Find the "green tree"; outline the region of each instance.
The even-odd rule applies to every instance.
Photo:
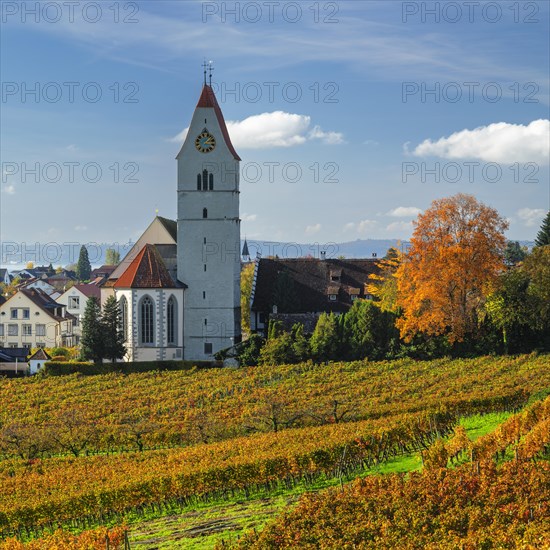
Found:
[[[292,347],[295,358],[298,362],[307,360],[310,356],[310,349],[309,342],[304,333],[304,327],[302,323],[297,323],[293,326],[291,334],[293,342]]]
[[[341,341],[338,328],[338,320],[332,311],[330,314],[322,313],[318,320],[310,341],[311,349],[313,357],[318,361],[337,360]]]
[[[91,360],[98,364],[102,363],[105,356],[104,333],[104,329],[101,317],[101,309],[98,301],[95,297],[91,297],[87,300],[82,323],[81,353],[83,360]]]
[[[113,364],[119,359],[122,359],[126,353],[126,349],[124,345],[124,337],[121,325],[121,314],[118,302],[114,296],[110,296],[106,301],[103,309],[103,313],[101,323],[104,335],[103,339],[104,351],[104,357],[109,358]]]
[[[242,366],[256,366],[259,362],[261,350],[265,343],[265,339],[259,334],[252,334],[248,339],[237,345],[237,349],[239,364]]]
[[[540,229],[535,240],[535,246],[538,247],[550,245],[550,210],[543,221]]]
[[[105,256],[105,264],[108,265],[113,265],[111,266],[118,265],[120,262],[120,253],[116,250],[112,248],[108,248],[106,251]]]
[[[485,309],[493,325],[501,331],[505,351],[510,353],[527,352],[537,349],[550,349],[550,245],[533,248],[532,253],[528,255],[520,267],[512,269],[501,275],[494,291],[488,296]]]
[[[268,326],[268,339],[273,339],[279,336],[283,333],[283,326],[282,321],[276,320],[271,320],[270,318]]]
[[[90,279],[91,269],[91,265],[89,259],[88,252],[85,246],[82,244],[80,251],[78,262],[76,268],[76,274],[77,278],[81,281],[87,281]]]
[[[512,266],[516,265],[524,260],[527,254],[525,249],[521,247],[518,241],[508,241],[506,246],[505,253],[505,261],[507,265]]]
[[[357,300],[345,315],[344,326],[344,336],[347,346],[347,356],[351,359],[361,359],[367,357],[371,359],[380,359],[385,357],[389,350],[391,339],[398,340],[398,333],[394,324],[394,315],[387,311],[383,311],[371,301]]]
[[[550,316],[550,245],[535,247],[524,261],[523,270],[526,272],[530,279],[529,293],[539,299],[540,307],[538,314],[542,320],[547,320]]]
[[[528,276],[522,269],[512,269],[502,274],[497,282],[498,288],[487,297],[485,308],[489,318],[495,327],[501,331],[505,354],[514,349],[514,340],[516,336],[524,337],[525,330],[530,328],[533,323],[533,309],[536,305],[536,301],[528,292],[530,281]]]
[[[294,353],[292,335],[286,331],[276,336],[268,339],[261,350],[260,354],[259,363],[263,365],[271,365],[290,364],[296,362],[296,358]]]
[[[251,297],[253,280],[255,265],[254,263],[249,263],[244,265],[241,271],[241,327],[243,334],[250,334],[250,301]]]

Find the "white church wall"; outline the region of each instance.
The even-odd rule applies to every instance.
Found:
[[[128,305],[127,330],[128,337],[125,343],[127,350],[126,361],[135,361],[176,360],[183,358],[183,352],[184,302],[183,289],[117,289],[116,295],[119,302],[124,295]],[[140,308],[142,300],[147,296],[152,300],[154,308],[154,341],[150,344],[141,343],[140,332],[141,328],[140,321]],[[177,340],[175,344],[168,344],[167,333],[167,303],[172,295],[176,301],[177,306],[176,317],[176,324]]]
[[[240,335],[240,232],[239,209],[239,164],[227,146],[213,108],[197,108],[193,116],[189,131],[178,157],[178,278],[189,286],[185,294],[185,359],[210,360],[218,350],[232,346]],[[206,128],[216,139],[216,147],[210,153],[200,153],[195,147],[195,139]],[[205,170],[213,174],[213,191],[197,191],[197,176]],[[207,209],[207,217],[203,217],[203,209]]]

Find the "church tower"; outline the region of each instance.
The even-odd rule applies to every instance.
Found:
[[[240,159],[231,142],[223,116],[211,86],[207,84],[205,72],[205,82],[182,148],[176,158],[178,167],[177,276],[187,287],[184,293],[184,325],[183,329],[184,359],[193,360],[211,360],[216,352],[239,342],[241,338],[240,275],[239,164]]]

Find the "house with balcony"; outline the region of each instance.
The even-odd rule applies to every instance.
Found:
[[[95,297],[99,304],[101,295],[101,290],[99,286],[95,284],[89,283],[87,284],[77,284],[71,287],[58,297],[56,301],[66,307],[66,311],[73,317],[73,332],[75,345],[79,345],[82,334],[82,322],[88,298]]]
[[[73,327],[74,317],[66,311],[66,306],[57,302],[40,289],[23,289],[19,290],[12,296],[0,305],[0,347],[11,348],[53,347],[58,346],[70,347],[75,345],[75,341]]]

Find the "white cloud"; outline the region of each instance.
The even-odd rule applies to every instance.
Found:
[[[309,139],[318,139],[322,140],[325,144],[339,144],[344,143],[343,134],[338,132],[323,132],[320,126],[316,125],[308,134]]]
[[[178,134],[175,136],[169,139],[170,142],[179,143],[183,143],[187,135],[189,128],[190,127],[187,127]]]
[[[413,222],[395,221],[397,222],[393,222],[386,227],[386,231],[393,233],[398,233],[401,235],[405,234],[409,235],[413,229]]]
[[[539,225],[546,214],[546,211],[542,209],[532,209],[527,207],[519,210],[517,212],[518,217],[521,219],[525,226],[530,227]]]
[[[501,122],[479,127],[472,130],[466,129],[435,141],[428,139],[419,144],[412,153],[417,156],[434,156],[451,159],[464,159],[469,158],[478,159],[488,162],[512,163],[517,162],[534,162],[547,164],[550,156],[550,120],[538,119],[526,125]]]
[[[16,191],[15,190],[15,186],[13,185],[8,185],[4,187],[3,187],[2,191],[6,194],[10,195],[14,195]]]
[[[86,231],[88,228],[87,226],[79,225],[78,225],[74,227],[74,230],[78,232],[82,231]]]
[[[282,111],[275,111],[251,116],[241,121],[227,121],[226,123],[233,145],[238,149],[262,149],[274,147],[289,147],[303,144],[309,140],[318,139],[327,144],[334,144],[343,143],[343,134],[336,132],[325,132],[317,125],[310,130],[311,122],[311,116],[289,113]],[[190,128],[186,128],[177,135],[170,139],[170,141],[179,143],[183,142]]]
[[[313,235],[317,233],[321,230],[322,225],[319,223],[316,224],[307,226],[305,230],[305,233],[308,235]]]
[[[377,223],[375,220],[362,220],[364,221],[360,221],[357,225],[357,229],[359,233],[366,233],[372,230],[376,227]]]
[[[345,224],[343,230],[344,232],[348,232],[354,230],[356,226],[356,224],[352,222],[349,222]]]
[[[256,221],[257,217],[257,215],[255,214],[251,214],[243,213],[241,219],[245,222],[251,222]]]
[[[423,211],[416,207],[408,207],[400,206],[390,210],[387,214],[388,216],[397,217],[415,217]]]

